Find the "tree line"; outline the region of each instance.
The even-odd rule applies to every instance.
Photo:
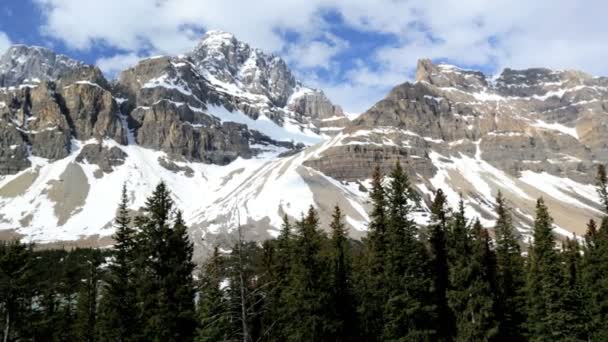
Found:
[[[259,243],[244,241],[237,226],[238,240],[227,254],[217,248],[198,270],[192,260],[193,247],[180,211],[175,206],[165,183],[160,183],[145,203],[142,213],[132,218],[127,208],[128,194],[124,187],[116,218],[115,246],[109,250],[90,249],[35,251],[32,246],[16,242],[0,243],[0,324],[2,341],[376,341],[608,341],[608,182],[604,166],[598,167],[597,188],[606,216],[599,224],[590,219],[584,238],[556,240],[551,215],[542,197],[537,200],[531,241],[524,245],[512,221],[511,209],[499,192],[496,200],[495,225],[488,231],[476,218],[466,217],[462,199],[457,208],[450,208],[440,188],[434,193],[428,226],[420,227],[410,218],[419,198],[399,162],[385,180],[378,168],[374,172],[370,193],[371,207],[368,235],[360,241],[349,239],[342,212],[336,205],[329,227],[321,227],[317,211],[312,207],[294,222],[285,216],[278,238]]]

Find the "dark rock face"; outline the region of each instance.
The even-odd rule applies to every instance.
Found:
[[[25,143],[23,135],[19,132],[15,126],[7,125],[0,125],[0,174],[14,174],[29,167],[31,164],[27,157],[28,157],[27,144]]]
[[[544,172],[586,183],[592,183],[594,163],[608,161],[605,145],[608,137],[607,120],[608,81],[603,78],[595,78],[583,73],[574,71],[553,71],[546,69],[506,70],[493,82],[479,72],[463,70],[450,66],[432,64],[429,60],[421,60],[418,64],[416,83],[405,83],[394,88],[385,99],[380,101],[354,121],[345,131],[347,135],[340,145],[327,149],[319,160],[306,162],[311,166],[338,178],[351,180],[368,178],[370,164],[380,161],[408,158],[412,168],[409,173],[427,179],[435,175],[428,154],[434,151],[442,155],[477,157],[516,178],[524,171]]]
[[[187,54],[198,72],[209,80],[213,86],[212,91],[223,104],[236,108],[255,119],[262,114],[281,125],[287,120],[297,125],[306,126],[322,127],[322,119],[338,116],[348,121],[340,107],[332,104],[322,91],[305,87],[295,78],[285,63],[280,57],[269,55],[242,42],[237,40],[232,34],[219,31],[211,31],[206,34],[194,50]],[[252,94],[255,96],[243,96],[243,94]],[[342,121],[340,127],[344,127],[345,121]]]
[[[119,166],[124,164],[127,154],[119,148],[115,146],[108,148],[100,144],[87,144],[82,149],[76,158],[76,162],[93,164],[97,165],[103,172],[108,173],[112,172],[114,167]]]
[[[134,109],[128,114],[136,132],[135,137],[138,144],[192,160],[225,165],[240,156],[247,158],[252,155],[249,145],[251,136],[245,125],[227,122],[223,123],[206,113],[206,101],[216,100],[208,94],[208,84],[193,68],[189,61],[176,58],[155,58],[141,62],[137,66],[122,73],[118,81],[119,89],[123,89],[130,100],[134,102]]]
[[[84,80],[99,84],[104,88],[108,88],[108,84],[99,69],[74,60],[62,55],[59,55],[48,49],[41,47],[33,47],[21,45],[16,45],[9,48],[5,54],[0,57],[0,87],[17,87],[26,83],[38,83],[42,81],[52,81],[65,85]]]
[[[13,125],[22,137],[17,150],[26,151],[20,154],[22,159],[27,159],[31,155],[54,160],[69,156],[72,138],[81,140],[111,138],[122,144],[127,140],[120,120],[118,107],[109,89],[108,83],[98,69],[56,54],[47,49],[34,47],[13,46],[0,59],[0,83],[8,87],[0,88],[0,114],[5,125]],[[6,167],[0,165],[0,174],[17,172],[29,166],[28,161],[20,163],[8,163]],[[1,153],[7,155],[14,153],[9,147],[2,147]]]

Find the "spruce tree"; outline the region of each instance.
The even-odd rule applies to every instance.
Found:
[[[350,341],[355,341],[357,328],[355,318],[355,301],[352,288],[352,273],[351,256],[347,233],[347,229],[342,220],[342,214],[339,207],[335,206],[330,227],[331,231],[330,246],[330,264],[331,272],[329,281],[330,297],[328,303],[328,307],[332,312],[330,327],[331,334],[330,339],[337,342]]]
[[[328,280],[327,263],[321,253],[324,239],[323,233],[319,229],[319,221],[315,209],[311,206],[306,216],[296,223],[297,235],[295,239],[293,264],[290,273],[290,283],[283,296],[288,309],[284,330],[288,341],[324,341],[329,335],[328,325],[329,315],[327,306],[329,293],[327,286]]]
[[[521,249],[513,226],[510,212],[500,191],[497,196],[497,206],[496,210],[497,218],[495,228],[497,271],[497,289],[498,293],[497,300],[497,312],[500,325],[498,338],[501,340],[520,341],[524,340],[525,327],[526,317],[525,319],[524,268],[523,259],[521,255]]]
[[[596,186],[599,197],[601,202],[604,207],[605,214],[608,214],[608,178],[606,170],[605,165],[601,164],[598,167],[596,179]]]
[[[582,258],[580,246],[575,235],[574,239],[567,239],[563,244],[560,258],[563,265],[562,277],[563,281],[562,289],[562,297],[563,305],[562,320],[564,325],[568,330],[568,338],[573,341],[589,341],[589,322],[590,320],[589,311],[585,304],[586,294],[582,281]]]
[[[174,210],[174,204],[170,197],[170,193],[165,184],[161,182],[147,200],[142,214],[136,218],[135,223],[139,230],[136,239],[138,245],[137,250],[137,283],[142,339],[152,341],[178,341],[191,339],[194,333],[194,286],[192,276],[194,266],[191,260],[193,248],[192,243],[188,240],[187,231],[180,212]]]
[[[451,238],[453,242],[450,255],[450,288],[448,292],[448,299],[456,320],[456,341],[493,341],[498,333],[498,324],[495,313],[495,304],[491,278],[493,274],[493,252],[490,248],[488,234],[477,219],[471,230],[467,229],[462,200],[453,221]]]
[[[438,325],[438,340],[449,341],[453,339],[454,317],[448,304],[447,295],[449,284],[449,278],[447,242],[447,235],[448,215],[447,200],[441,189],[436,190],[435,197],[431,206],[431,219],[429,223],[429,242],[431,254],[431,263],[433,274],[434,287],[433,292],[437,309],[437,320],[442,323]]]
[[[231,339],[233,334],[229,320],[228,305],[222,285],[223,278],[222,265],[222,258],[216,245],[211,256],[205,264],[200,276],[200,281],[199,292],[200,296],[198,304],[199,327],[197,331],[196,342],[205,342],[226,341]]]
[[[111,341],[126,342],[134,340],[138,327],[136,319],[137,311],[134,273],[135,251],[135,230],[130,226],[131,220],[128,209],[128,197],[126,185],[123,185],[121,199],[115,220],[116,231],[113,237],[115,242],[112,252],[113,259],[108,267],[105,285],[102,291],[102,297],[100,302],[98,336],[99,341]]]
[[[85,272],[86,276],[79,292],[78,299],[75,325],[76,333],[79,341],[92,342],[96,340],[97,317],[98,307],[98,301],[99,285],[101,278],[101,271],[100,266],[103,260],[99,250],[92,250],[89,255],[84,258],[86,263]]]
[[[365,341],[381,341],[384,321],[383,314],[387,296],[387,282],[385,278],[385,264],[388,240],[387,233],[387,207],[386,192],[383,185],[383,176],[379,167],[375,167],[372,177],[372,188],[370,192],[370,197],[372,208],[370,215],[369,231],[364,241],[364,250],[359,266],[356,290],[359,301],[358,311],[360,319],[359,324]]]
[[[2,242],[0,246],[0,308],[2,328],[0,332],[3,342],[14,341],[18,341],[23,337],[21,327],[26,325],[30,293],[31,290],[29,286],[33,276],[31,271],[32,265],[32,253],[31,248],[17,241],[6,243]]]
[[[416,237],[416,228],[414,223],[409,217],[415,197],[408,178],[398,161],[391,174],[391,180],[388,191],[388,203],[389,213],[387,223],[387,248],[385,260],[386,288],[388,297],[384,311],[384,326],[383,339],[388,340],[414,340],[423,341],[436,339],[436,328],[433,324],[435,307],[432,295],[432,281],[430,273],[429,260],[426,248]]]
[[[172,229],[170,230],[168,242],[167,242],[165,259],[168,265],[168,275],[165,281],[164,292],[168,295],[169,311],[169,316],[175,323],[173,334],[176,341],[185,341],[192,340],[196,328],[195,309],[194,299],[195,295],[195,287],[193,277],[195,266],[192,261],[193,251],[193,245],[188,236],[187,227],[182,216],[182,212],[178,210],[174,214],[174,220]]]
[[[527,285],[527,310],[528,320],[527,329],[531,341],[550,341],[556,338],[565,338],[562,331],[563,327],[562,315],[563,305],[561,294],[562,278],[559,256],[555,247],[555,242],[552,232],[552,219],[542,198],[537,200],[533,237],[533,245],[530,249],[529,256],[529,269]]]
[[[589,329],[591,333],[591,340],[596,341],[608,340],[608,327],[605,323],[608,319],[608,266],[608,229],[608,219],[605,215],[598,230],[595,223],[592,219],[588,225],[588,229],[585,239],[585,244],[584,248],[582,278],[586,296],[587,296],[586,307],[589,312],[590,320],[590,324]]]
[[[591,333],[590,339],[594,341],[599,341],[608,340],[608,327],[605,322],[608,320],[608,266],[608,224],[608,182],[605,165],[598,165],[596,180],[596,190],[603,206],[604,212],[599,229],[594,220],[590,220],[585,238],[583,261],[582,278],[584,286],[584,292],[587,298],[585,306],[589,312],[590,322],[589,329]]]

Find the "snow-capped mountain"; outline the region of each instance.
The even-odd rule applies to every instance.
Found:
[[[73,241],[101,245],[111,243],[112,222],[122,183],[127,183],[133,211],[141,207],[154,186],[163,179],[173,192],[177,206],[183,210],[200,256],[216,243],[231,245],[232,233],[240,220],[249,238],[262,239],[277,235],[283,214],[296,218],[313,203],[319,210],[324,224],[334,204],[340,204],[354,237],[366,232],[369,177],[375,164],[388,171],[398,160],[403,163],[425,201],[413,218],[423,225],[428,219],[426,205],[433,191],[441,186],[454,206],[462,193],[468,213],[480,217],[485,225],[492,225],[494,198],[500,189],[514,207],[518,225],[524,236],[529,228],[535,198],[545,196],[561,234],[582,233],[586,219],[601,215],[593,185],[594,165],[608,160],[606,149],[608,80],[578,72],[541,69],[505,70],[495,79],[474,71],[419,61],[416,82],[399,85],[386,97],[352,122],[320,91],[298,82],[282,59],[255,49],[224,32],[210,31],[187,55],[151,57],[122,72],[116,80],[109,83],[98,69],[38,47],[13,46],[0,61],[0,231],[40,242]]]

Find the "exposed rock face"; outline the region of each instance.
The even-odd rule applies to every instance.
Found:
[[[280,124],[287,122],[303,127],[314,127],[317,131],[321,127],[320,120],[333,117],[339,117],[347,120],[340,107],[332,104],[322,91],[306,87],[296,80],[284,61],[278,56],[268,55],[258,49],[252,48],[247,44],[237,40],[232,34],[219,31],[211,31],[206,34],[198,45],[189,55],[198,72],[210,81],[218,98],[224,102],[230,102],[234,106],[254,118],[263,115]]]
[[[442,188],[453,206],[463,196],[468,217],[478,216],[487,227],[493,224],[494,195],[501,190],[513,206],[517,223],[523,234],[530,226],[536,197],[545,196],[561,233],[582,231],[587,219],[600,216],[598,201],[592,186],[595,163],[608,163],[608,79],[573,71],[554,71],[546,69],[506,70],[494,80],[479,72],[420,60],[415,82],[396,86],[386,97],[352,122],[321,91],[303,86],[278,56],[268,55],[221,31],[209,32],[195,49],[184,56],[148,58],[124,72],[110,85],[97,69],[42,48],[12,47],[0,61],[0,229],[11,229],[33,240],[76,240],[83,236],[111,236],[115,208],[106,204],[119,198],[120,185],[127,181],[134,211],[154,185],[164,179],[175,192],[176,205],[183,209],[198,248],[208,248],[218,241],[229,241],[236,223],[244,223],[248,238],[261,239],[276,236],[284,214],[296,219],[313,202],[326,220],[336,202],[344,211],[353,236],[362,236],[366,231],[369,178],[376,164],[387,172],[400,161],[427,203],[435,189]],[[412,217],[420,224],[428,223],[428,208],[424,204]]]
[[[82,149],[76,158],[76,161],[80,163],[87,163],[99,166],[100,170],[106,173],[109,173],[113,171],[115,167],[125,164],[124,163],[128,155],[119,148],[115,146],[110,148],[106,147],[101,144],[87,144]]]
[[[55,53],[51,50],[41,47],[33,47],[22,45],[14,45],[8,49],[6,53],[0,57],[0,87],[8,87],[19,86],[25,83],[37,83],[41,81],[54,81],[61,84],[70,84],[79,81],[86,80],[100,85],[105,88],[109,87],[100,70],[97,68]]]
[[[335,165],[324,167],[322,160],[316,163],[321,170],[345,179],[360,179],[369,176],[369,167],[378,160],[388,160],[384,164],[387,170],[395,157],[411,156],[429,161],[428,155],[432,150],[448,156],[462,154],[473,157],[480,152],[483,160],[513,176],[517,176],[523,171],[545,172],[586,182],[593,180],[593,160],[608,160],[605,150],[595,137],[606,135],[605,125],[590,123],[601,122],[606,113],[604,102],[608,93],[608,82],[602,78],[594,78],[582,73],[569,71],[556,72],[545,69],[533,69],[521,71],[506,69],[493,84],[481,73],[443,65],[433,65],[429,60],[421,60],[418,66],[416,82],[403,84],[393,89],[388,96],[354,121],[347,131],[351,135],[345,140],[344,153],[327,151],[327,155],[344,155],[352,159],[354,155],[364,154],[356,159],[368,161],[361,167],[346,167],[342,177]],[[433,177],[432,167],[426,166],[424,162],[418,162],[411,172],[426,177]],[[364,145],[354,151],[353,145]],[[326,158],[335,161],[335,156]]]

